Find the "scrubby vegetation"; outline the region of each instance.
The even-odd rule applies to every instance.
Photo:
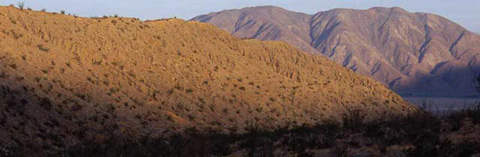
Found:
[[[122,17],[86,18],[53,13],[0,6],[0,117],[7,117],[4,125],[0,127],[0,142],[8,146],[38,150],[42,147],[70,147],[88,139],[97,139],[101,142],[107,139],[105,133],[113,130],[113,135],[136,138],[155,137],[178,133],[194,126],[203,131],[212,130],[244,132],[249,122],[253,122],[262,129],[270,130],[291,125],[314,124],[325,119],[340,119],[346,107],[359,107],[363,104],[379,104],[361,108],[370,117],[386,114],[404,115],[416,109],[381,84],[362,76],[325,58],[304,53],[284,43],[241,40],[209,24],[172,19],[148,21]]]
[[[310,126],[286,127],[268,131],[261,129],[252,122],[246,133],[224,133],[213,130],[205,132],[200,131],[194,128],[188,129],[183,133],[178,133],[162,137],[154,137],[134,138],[127,136],[108,136],[106,141],[101,143],[85,140],[81,143],[72,147],[64,148],[49,148],[50,155],[61,154],[69,156],[224,156],[229,155],[252,156],[350,156],[354,155],[379,156],[469,156],[480,154],[480,131],[469,132],[465,130],[478,129],[480,125],[476,119],[480,113],[479,107],[475,109],[468,109],[443,117],[437,117],[425,112],[420,111],[404,117],[386,117],[382,120],[367,121],[357,112],[351,112],[344,115],[344,119],[340,122],[326,121],[316,125]],[[11,151],[16,153],[6,155],[23,155],[31,152]],[[7,148],[2,148],[0,152],[5,155]],[[16,150],[14,147],[9,149]]]
[[[346,154],[353,150],[366,148],[376,150],[403,149],[432,138],[443,137],[443,121],[427,115],[424,120],[409,124],[416,115],[409,119],[399,118],[417,110],[380,83],[359,75],[325,58],[304,53],[283,43],[237,39],[211,25],[174,19],[144,22],[127,18],[76,18],[65,15],[0,7],[1,48],[0,55],[0,155],[76,156],[87,155],[112,156],[133,155],[137,156],[172,155],[222,155],[235,154],[260,156],[281,153],[305,155],[320,153]],[[412,133],[404,128],[417,129],[427,127],[423,134]],[[377,149],[376,142],[388,142],[387,146]],[[425,135],[435,131],[434,137]],[[372,131],[376,128],[385,128],[379,131]],[[425,121],[436,122],[427,125]],[[460,124],[458,131],[465,127]]]
[[[25,5],[25,2],[18,2],[17,6],[18,6],[19,9],[23,10]]]

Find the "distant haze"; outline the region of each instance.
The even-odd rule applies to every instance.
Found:
[[[426,12],[438,14],[446,17],[460,24],[470,30],[476,32],[480,32],[480,1],[476,0],[413,0],[392,1],[390,0],[370,0],[366,1],[340,0],[284,0],[280,1],[276,0],[244,0],[240,1],[226,0],[199,0],[195,1],[187,0],[144,0],[140,1],[122,0],[31,0],[20,0],[25,2],[25,7],[30,7],[37,10],[45,8],[49,11],[57,11],[64,10],[69,13],[76,14],[82,16],[100,16],[117,14],[123,16],[138,17],[142,19],[157,19],[167,17],[177,17],[185,19],[189,19],[197,15],[220,11],[226,9],[230,9],[264,5],[272,5],[282,7],[294,11],[299,11],[307,13],[314,13],[319,11],[337,8],[344,8],[365,9],[377,6],[388,7],[399,6],[411,12]],[[6,0],[0,1],[0,5],[18,4],[19,0]]]

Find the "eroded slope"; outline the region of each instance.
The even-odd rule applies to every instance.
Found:
[[[323,55],[340,64],[357,72],[371,77],[385,84],[398,93],[405,94],[439,96],[477,96],[472,79],[480,70],[479,58],[480,48],[480,36],[441,16],[425,13],[411,13],[399,8],[372,8],[367,10],[337,9],[319,12],[313,15],[309,15],[288,11],[281,8],[267,6],[230,10],[199,16],[191,19],[195,21],[208,22],[230,32],[236,36],[244,38],[253,38],[261,40],[275,40],[287,42],[305,51]]]
[[[366,117],[377,117],[389,114],[405,114],[414,108],[382,85],[322,57],[309,55],[283,43],[238,39],[209,24],[190,22],[174,19],[144,22],[126,18],[83,18],[50,13],[19,10],[12,7],[0,7],[0,79],[1,85],[0,102],[0,141],[5,146],[25,148],[58,147],[71,146],[83,140],[103,141],[115,136],[156,137],[180,131],[186,128],[195,127],[201,130],[242,131],[244,127],[253,124],[265,129],[295,124],[313,124],[326,119],[339,119],[346,110],[362,110]]]

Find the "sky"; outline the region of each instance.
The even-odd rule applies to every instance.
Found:
[[[401,7],[412,12],[426,12],[441,15],[461,25],[474,32],[480,33],[480,0],[134,0],[37,0],[0,0],[0,5],[5,5],[16,4],[21,1],[25,2],[25,7],[29,7],[35,10],[39,10],[44,9],[57,12],[64,10],[68,13],[89,17],[92,16],[115,15],[130,17],[136,17],[144,20],[151,19],[157,19],[169,17],[176,17],[188,20],[195,16],[229,9],[235,9],[254,6],[271,5],[281,7],[290,10],[312,14],[320,11],[324,11],[336,8],[343,8],[366,9],[373,7]]]

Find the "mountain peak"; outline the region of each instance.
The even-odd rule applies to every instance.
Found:
[[[334,9],[327,11],[321,11],[314,15],[303,14],[300,16],[291,12],[282,12],[282,14],[254,14],[250,16],[230,16],[226,14],[222,16],[209,16],[209,20],[204,20],[230,32],[237,37],[285,41],[305,51],[325,56],[361,74],[367,75],[384,83],[396,91],[403,94],[428,95],[445,96],[443,95],[468,96],[476,93],[471,80],[474,75],[480,68],[480,38],[477,34],[471,33],[461,26],[441,16],[425,13],[411,13],[399,7],[386,8],[382,7],[375,7],[367,10],[343,9]]]
[[[261,6],[247,7],[242,9],[262,9],[277,10],[286,10],[286,9],[276,6],[268,5],[264,5],[266,6]],[[241,8],[240,10],[242,10]]]
[[[406,12],[404,13],[409,12],[404,9],[400,7],[373,7],[366,10],[384,11],[389,11],[402,12]]]

